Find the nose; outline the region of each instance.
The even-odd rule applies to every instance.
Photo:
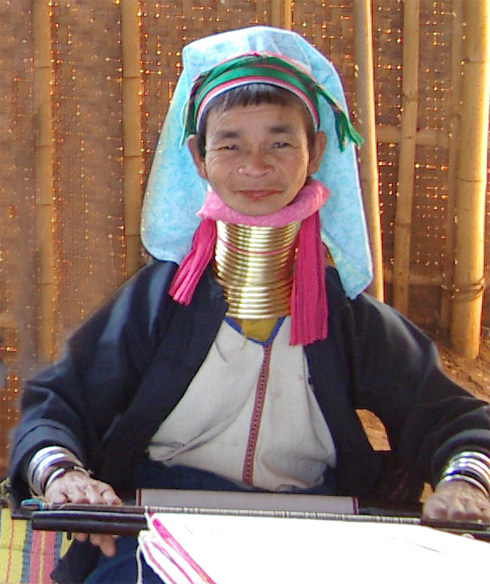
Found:
[[[244,154],[243,159],[239,167],[238,172],[241,174],[259,178],[269,173],[272,169],[267,157],[267,154],[262,150],[257,149]]]

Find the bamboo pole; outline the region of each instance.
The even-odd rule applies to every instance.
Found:
[[[271,26],[277,27],[289,30],[292,30],[292,0],[271,0]]]
[[[361,181],[372,254],[374,271],[373,280],[368,290],[370,294],[382,301],[384,300],[383,265],[380,215],[379,206],[379,181],[377,151],[374,76],[373,41],[372,26],[372,0],[356,0],[353,5],[354,43],[356,62],[355,93],[356,91],[357,117],[359,130],[364,139],[364,143],[359,152],[359,157]]]
[[[444,148],[449,148],[450,140],[447,132],[442,130],[438,130],[427,128],[422,128],[417,130],[415,138],[416,145]],[[399,144],[401,141],[401,132],[399,127],[388,125],[378,125],[377,130],[377,143]]]
[[[34,100],[36,111],[37,131],[34,162],[36,191],[36,227],[39,249],[39,322],[37,332],[37,346],[39,357],[43,360],[49,360],[53,358],[55,350],[54,341],[56,289],[54,236],[53,232],[55,213],[53,193],[54,184],[53,167],[54,162],[51,100],[52,54],[50,1],[46,0],[34,0],[32,6],[34,57]]]
[[[411,286],[420,287],[440,288],[443,284],[443,278],[441,274],[435,272],[429,275],[425,273],[420,273],[419,271],[411,270],[409,277],[409,282]],[[386,264],[384,268],[384,278],[386,283],[389,284],[393,282],[393,273],[390,265]]]
[[[457,185],[455,239],[455,252],[451,333],[451,342],[455,349],[467,358],[476,358],[479,354],[482,305],[484,286],[484,237],[485,199],[487,179],[487,161],[489,108],[489,4],[487,0],[464,0],[464,19],[466,27],[466,33],[463,40],[463,54],[462,107]]]
[[[419,47],[419,24],[420,0],[406,0],[403,5],[403,29],[402,92],[403,96],[402,103],[403,110],[401,126],[401,137],[399,161],[398,194],[395,217],[394,246],[393,291],[393,306],[404,314],[408,313],[412,209],[414,182],[414,175],[418,105],[417,101],[418,81]]]
[[[142,194],[142,137],[141,114],[141,97],[142,93],[141,74],[140,17],[140,9],[139,0],[121,0],[121,11],[123,77],[122,104],[124,157],[123,176],[123,192],[125,223],[126,255],[126,269],[128,276],[133,274],[141,267],[141,250],[140,225]]]
[[[441,324],[445,330],[450,330],[451,314],[451,293],[453,278],[454,252],[455,222],[455,203],[457,187],[457,163],[459,147],[460,118],[461,114],[460,108],[462,81],[461,71],[463,55],[462,45],[463,29],[463,0],[453,0],[453,19],[452,26],[451,59],[452,99],[449,139],[448,168],[448,188],[447,211],[445,248],[443,266],[443,280],[441,302]]]

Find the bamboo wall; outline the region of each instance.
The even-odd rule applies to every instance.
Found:
[[[362,175],[366,189],[375,185],[368,206],[378,199],[384,269],[378,270],[382,287],[376,291],[427,329],[450,330],[454,291],[453,280],[458,156],[457,137],[460,132],[461,69],[464,29],[461,0],[372,0],[373,68],[360,62],[366,53],[366,32],[355,36],[366,0],[303,0],[292,2],[272,0],[182,0],[178,2],[147,0],[0,0],[0,355],[6,374],[0,373],[0,467],[4,466],[9,430],[16,421],[20,382],[58,354],[67,334],[146,260],[138,239],[139,207],[159,131],[179,73],[182,45],[208,34],[258,23],[291,27],[309,39],[336,64],[344,83],[355,124],[368,132],[369,112],[361,96],[372,76],[376,130],[371,137],[377,147],[377,163],[365,149],[360,162],[380,172],[377,176]],[[490,227],[487,219],[485,234],[486,271],[490,261]],[[484,297],[484,324],[490,325],[490,294]],[[485,216],[490,217],[490,198],[487,187]]]

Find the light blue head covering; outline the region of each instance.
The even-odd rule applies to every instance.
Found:
[[[154,258],[180,263],[190,248],[192,237],[200,221],[196,214],[203,202],[208,184],[198,176],[188,149],[181,142],[183,131],[183,115],[194,78],[226,59],[253,51],[265,51],[282,55],[302,63],[319,83],[346,109],[345,97],[339,77],[332,64],[316,49],[297,33],[269,27],[255,26],[207,37],[191,43],[183,49],[183,70],[176,87],[159,140],[151,170],[143,206],[141,231],[143,244]],[[322,238],[331,252],[347,295],[353,299],[368,286],[372,277],[372,265],[359,181],[355,146],[349,143],[342,153],[336,135],[334,114],[325,100],[320,100],[320,129],[327,134],[327,146],[319,171],[312,176],[322,182],[330,191],[330,197],[320,211]]]

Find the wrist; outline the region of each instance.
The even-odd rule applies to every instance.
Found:
[[[47,488],[53,481],[72,470],[77,470],[89,474],[79,459],[70,451],[63,447],[53,446],[43,448],[34,454],[28,464],[27,472],[28,482],[32,492],[38,496],[43,496]]]
[[[464,451],[457,454],[451,458],[442,472],[438,485],[454,481],[463,481],[478,489],[488,498],[490,498],[490,457],[482,452]]]
[[[73,464],[69,466],[55,468],[48,477],[44,485],[44,489],[43,494],[45,494],[51,484],[56,480],[62,477],[69,472],[76,471],[84,473],[86,476],[90,476],[90,474],[84,467]]]

